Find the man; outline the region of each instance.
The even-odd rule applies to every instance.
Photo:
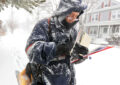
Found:
[[[72,49],[75,42],[76,36],[77,36],[77,32],[75,27],[78,22],[78,20],[79,16],[83,13],[86,8],[84,5],[81,5],[81,0],[72,1],[68,0],[61,0],[60,4],[57,10],[52,17],[48,19],[44,19],[37,23],[32,32],[27,42],[26,51],[27,54],[30,61],[29,65],[27,65],[26,69],[26,73],[30,76],[29,74],[31,73],[33,77],[32,84],[33,85],[75,85],[75,76],[73,66],[74,65],[70,63],[70,60],[75,57],[77,57],[81,59],[85,59],[83,57],[78,54],[86,55],[88,53],[88,49],[87,48],[76,43],[72,53],[70,54],[71,49]]]

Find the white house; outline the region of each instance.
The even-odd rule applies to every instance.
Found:
[[[92,11],[87,13],[87,16],[85,24],[85,30],[91,37],[92,35],[93,40],[95,38],[106,38],[110,36],[111,34],[116,33],[120,33],[120,1],[116,0],[103,0],[99,2],[101,3],[97,5],[99,6],[97,7]]]

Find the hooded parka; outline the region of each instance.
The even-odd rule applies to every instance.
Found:
[[[25,49],[29,59],[31,66],[32,73],[34,77],[32,83],[32,85],[71,85],[75,85],[75,76],[74,71],[73,64],[70,63],[71,56],[68,54],[69,55],[64,55],[64,57],[60,57],[63,55],[56,55],[56,43],[62,42],[62,39],[66,38],[66,39],[71,42],[67,43],[71,46],[69,46],[70,50],[73,46],[77,35],[76,25],[78,22],[78,20],[71,24],[66,23],[65,20],[66,16],[67,16],[74,11],[76,11],[80,13],[80,15],[82,14],[84,9],[86,9],[86,6],[81,4],[81,0],[61,0],[60,4],[57,10],[53,15],[53,16],[48,19],[44,19],[38,22],[35,26],[27,42],[26,49]],[[41,82],[42,82],[42,84],[38,84]]]

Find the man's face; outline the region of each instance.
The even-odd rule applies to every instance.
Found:
[[[76,20],[79,14],[79,12],[73,12],[66,17],[66,21],[69,23],[73,23],[75,20],[75,18]]]

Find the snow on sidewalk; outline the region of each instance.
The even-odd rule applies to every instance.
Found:
[[[120,67],[119,69],[120,61],[120,48],[116,47],[110,49],[103,51],[102,51],[91,56],[92,58],[90,61],[89,59],[82,63],[78,65],[75,65],[76,71],[77,85],[120,85],[119,78],[120,80]],[[89,48],[92,49],[96,47],[96,46],[94,45],[89,46],[93,48]]]

